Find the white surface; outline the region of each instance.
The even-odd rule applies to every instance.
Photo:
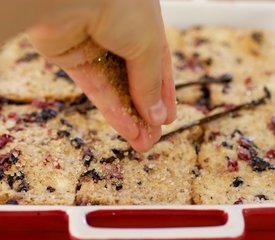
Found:
[[[233,1],[231,2],[227,1],[212,1],[208,2],[203,0],[192,1],[170,0],[162,1],[163,17],[165,22],[170,25],[180,28],[184,28],[195,25],[221,25],[248,28],[275,29],[275,2],[253,1],[239,1],[241,2]]]
[[[224,205],[213,206],[209,205],[173,206],[92,206],[88,207],[44,206],[0,206],[0,211],[38,211],[61,210],[65,211],[69,217],[69,228],[72,236],[79,239],[174,239],[195,238],[214,239],[220,237],[236,238],[242,235],[244,231],[244,220],[242,214],[243,208],[261,208],[270,207],[275,208],[275,202],[274,204],[248,205],[238,205],[234,206]],[[194,25],[224,25],[249,28],[275,29],[275,3],[249,2],[243,2],[239,3],[233,2],[208,2],[201,0],[191,1],[167,0],[162,2],[163,16],[166,23],[181,29]],[[179,209],[210,210],[224,210],[228,215],[228,221],[225,225],[209,227],[179,228],[153,229],[114,229],[89,227],[86,222],[85,217],[86,213],[99,209]]]

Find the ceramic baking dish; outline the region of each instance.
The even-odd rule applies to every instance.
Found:
[[[274,204],[248,205],[217,205],[163,206],[89,206],[85,207],[49,206],[0,206],[0,239],[194,239],[275,239],[275,202]],[[275,28],[275,2],[253,1],[230,2],[226,1],[191,1],[167,0],[162,2],[162,11],[166,24],[179,28],[183,28],[194,25],[224,25],[264,29],[270,29]]]

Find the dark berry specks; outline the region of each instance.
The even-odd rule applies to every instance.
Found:
[[[79,149],[84,145],[84,142],[81,138],[77,137],[72,139],[71,140],[71,144],[74,148]]]
[[[124,151],[120,149],[116,148],[113,148],[111,149],[113,153],[116,157],[117,158],[121,160],[122,159],[126,156],[124,156]]]
[[[21,151],[16,149],[12,149],[7,153],[1,154],[0,157],[0,170],[1,170],[5,171],[10,169],[11,165],[16,163],[19,159],[20,153],[21,155]]]
[[[70,136],[70,132],[69,132],[66,130],[58,130],[57,132],[57,136],[61,138],[68,137]]]
[[[71,83],[73,82],[73,81],[66,72],[61,69],[59,70],[55,73],[55,76],[58,78],[66,79],[65,80]]]
[[[87,96],[83,94],[71,105],[71,109],[74,110],[75,110],[81,114],[85,115],[86,114],[91,110],[96,108],[87,97]]]
[[[18,201],[17,201],[13,199],[9,199],[6,203],[8,205],[18,205]]]
[[[41,112],[41,116],[46,122],[48,119],[55,118],[57,116],[57,112],[55,110],[48,108],[46,108],[42,110]]]
[[[232,132],[231,137],[232,138],[233,138],[238,135],[241,136],[243,136],[244,135],[241,130],[237,129],[236,129]]]
[[[7,182],[11,189],[13,189],[13,184],[15,180],[14,181],[14,176],[10,175],[7,175]]]
[[[255,41],[257,44],[261,45],[263,43],[264,37],[263,33],[261,32],[252,32],[251,35],[251,39]]]
[[[54,110],[50,108],[44,108],[46,109],[42,109],[42,111],[38,112],[34,112],[30,114],[25,114],[22,116],[22,120],[25,122],[30,123],[45,123],[49,120],[55,118],[57,115],[57,111]]]
[[[229,83],[233,81],[233,75],[230,73],[224,73],[226,74],[222,74],[218,79],[222,82],[225,83]]]
[[[126,142],[126,140],[122,137],[119,135],[117,135],[116,138],[117,139],[121,141],[122,142]]]
[[[1,168],[0,171],[0,182],[4,177],[4,172]]]
[[[153,170],[154,169],[148,166],[149,165],[144,165],[143,170],[148,173],[152,172]]]
[[[201,91],[201,95],[196,101],[196,105],[198,106],[202,106],[206,108],[207,111],[210,107],[211,95],[210,89],[207,87],[209,86],[203,85],[200,90]],[[208,112],[209,111],[205,112],[208,113]]]
[[[259,149],[252,140],[251,138],[245,135],[239,130],[235,130],[232,134],[231,136],[232,138],[236,136],[236,134],[237,134],[241,135],[238,141],[239,146],[237,148],[237,153],[238,159],[242,160],[249,161],[249,165],[251,166],[254,171],[258,171],[259,172],[264,171],[270,169],[274,170],[275,169],[275,165],[270,163],[271,162],[265,161],[268,159],[272,159],[275,155],[275,151],[271,150],[269,150],[263,158],[259,156]]]
[[[29,185],[26,181],[22,181],[18,186],[16,189],[17,192],[22,192],[22,191],[26,192],[29,191]]]
[[[232,185],[232,186],[236,188],[241,186],[241,184],[242,186],[244,182],[241,177],[237,177],[233,180]]]
[[[46,190],[51,193],[56,191],[56,189],[50,186],[48,186]]]
[[[62,118],[61,117],[60,122],[61,124],[69,128],[73,128],[72,124],[67,121],[66,119]]]
[[[84,176],[87,176],[93,179],[94,183],[98,183],[100,181],[104,179],[103,175],[98,171],[95,169],[91,169],[93,170],[90,170],[84,173]]]
[[[213,58],[209,57],[210,58],[205,59],[205,61],[204,61],[207,66],[211,66],[213,63]]]
[[[21,180],[25,179],[25,175],[24,172],[20,171],[17,173],[16,172],[15,179],[17,180]]]
[[[15,190],[18,192],[25,191],[26,193],[29,189],[29,186],[25,179],[25,175],[24,172],[20,171],[17,173],[12,174],[14,175],[7,175],[7,179],[6,180],[11,189],[13,189],[14,187],[14,185],[18,185],[15,188]],[[14,183],[18,183],[16,184]]]
[[[260,200],[269,200],[269,199],[266,195],[262,194],[257,194],[259,195],[255,195],[256,198]]]
[[[17,60],[16,63],[29,62],[33,61],[34,60],[39,58],[41,56],[36,52],[30,52],[28,53],[22,57]]]
[[[233,149],[233,145],[230,144],[226,141],[222,141],[221,144],[224,148]]]
[[[160,158],[160,154],[158,153],[151,153],[153,154],[149,154],[147,157],[148,160],[158,160]]]
[[[123,186],[121,182],[117,182],[114,184],[117,191],[121,190],[123,187]]]
[[[93,160],[93,156],[91,155],[89,155],[85,154],[85,156],[84,154],[82,159],[84,162],[84,166],[89,167],[92,160]]]
[[[253,156],[251,159],[251,164],[254,171],[258,171],[259,172],[264,171],[268,169],[273,169],[271,164],[263,159],[257,156]]]
[[[185,58],[185,54],[183,52],[179,51],[175,51],[174,54],[174,56],[176,56],[178,60],[184,60]]]
[[[91,162],[93,161],[97,161],[96,160],[92,151],[90,148],[86,148],[88,149],[84,149],[82,159],[84,162],[84,166],[89,167]]]
[[[128,158],[131,160],[141,161],[142,160],[142,156],[137,152],[133,150],[130,150],[128,153]]]
[[[114,156],[110,156],[112,157],[106,157],[108,158],[102,157],[104,158],[100,159],[100,163],[110,164],[114,162],[117,158]]]
[[[195,177],[199,177],[201,175],[200,170],[198,167],[196,167],[192,169],[191,172]]]

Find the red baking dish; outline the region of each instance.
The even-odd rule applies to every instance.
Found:
[[[0,206],[0,239],[85,239],[193,239],[231,239],[238,240],[275,239],[275,202],[266,204],[236,205],[193,205],[171,206],[98,206],[12,206],[8,205]],[[275,28],[275,2],[254,1],[250,2],[246,1],[193,1],[167,0],[162,2],[162,8],[164,19],[167,25],[183,28],[194,25],[226,25],[238,27],[246,27],[262,29],[270,29]]]
[[[187,206],[92,206],[88,207],[28,206],[7,206],[1,207],[0,216],[0,233],[1,239],[52,239],[56,240],[63,239],[180,239],[184,240],[189,239],[196,240],[201,239],[217,239],[221,240],[230,239],[234,239],[238,240],[275,239],[275,208],[274,204],[257,205],[238,205],[234,206],[226,205],[205,206],[207,205]]]

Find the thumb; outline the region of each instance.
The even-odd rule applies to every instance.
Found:
[[[161,58],[162,49],[161,44],[151,44],[135,58],[127,61],[127,65],[129,81],[129,90],[134,104],[138,111],[145,120],[149,123],[154,126],[158,126],[166,122],[167,116],[167,110],[165,105],[161,97],[162,87],[161,64]]]

